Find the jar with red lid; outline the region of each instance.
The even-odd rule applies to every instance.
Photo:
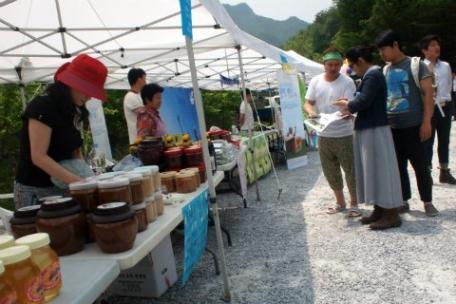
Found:
[[[202,163],[204,162],[203,155],[203,150],[201,146],[199,145],[194,145],[184,149],[185,161],[187,167],[192,167],[197,166]]]
[[[229,131],[225,130],[217,130],[215,131],[209,131],[208,134],[211,140],[217,140],[219,139],[229,141],[231,140],[231,134]]]
[[[117,253],[129,250],[133,247],[138,230],[138,223],[135,216],[135,213],[126,202],[113,202],[100,205],[94,211],[91,217],[91,223],[97,244],[104,253]]]
[[[26,235],[33,234],[37,232],[36,221],[37,214],[41,207],[40,205],[33,205],[20,208],[14,212],[13,216],[10,220],[10,222],[12,233],[15,238],[19,238]]]
[[[137,150],[137,154],[140,159],[144,165],[159,165],[163,149],[163,145],[162,138],[158,137],[149,137],[143,140],[139,145]]]
[[[81,204],[82,211],[86,212],[90,212],[96,208],[98,204],[97,184],[97,180],[85,180],[73,183],[70,183],[69,186],[70,195]]]
[[[166,161],[167,169],[170,170],[180,170],[183,166],[183,149],[178,147],[174,148],[171,148],[165,151],[164,154]]]
[[[38,213],[36,223],[38,231],[48,233],[50,238],[50,247],[60,256],[72,254],[83,250],[88,227],[85,214],[81,212],[80,204],[75,200],[71,198],[62,198],[55,201],[45,202],[41,205],[41,209]]]

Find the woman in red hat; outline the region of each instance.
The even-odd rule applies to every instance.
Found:
[[[70,63],[66,63],[58,69],[54,76],[55,82],[48,87],[45,94],[34,98],[28,105],[23,115],[23,126],[20,139],[20,155],[14,190],[16,209],[25,206],[35,204],[39,198],[52,195],[62,195],[62,190],[54,186],[51,180],[52,177],[68,184],[83,179],[58,164],[63,160],[78,158],[82,158],[81,150],[82,142],[82,130],[83,122],[87,120],[88,114],[85,104],[92,97],[102,100],[106,99],[104,85],[107,75],[107,69],[100,61],[84,54],[80,54]]]

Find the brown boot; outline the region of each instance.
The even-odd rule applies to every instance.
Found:
[[[381,219],[371,224],[370,225],[370,229],[375,230],[382,230],[390,228],[397,227],[401,226],[401,219],[397,208],[387,209],[383,208],[382,216]]]
[[[451,176],[450,169],[446,168],[440,168],[440,174],[439,179],[440,183],[445,183],[453,185],[456,185],[456,180],[452,175]]]
[[[374,222],[380,219],[382,215],[382,210],[384,209],[379,206],[375,205],[374,204],[374,209],[370,215],[365,217],[361,217],[360,222],[363,224],[369,224]]]

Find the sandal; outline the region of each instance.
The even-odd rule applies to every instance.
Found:
[[[356,207],[352,207],[354,208],[349,208],[348,211],[348,217],[355,218],[353,217],[358,217],[362,215],[361,211]]]
[[[334,214],[346,211],[346,207],[345,206],[343,207],[339,205],[335,204],[337,205],[334,207],[329,207],[326,212],[328,214]]]

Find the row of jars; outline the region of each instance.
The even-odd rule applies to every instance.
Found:
[[[204,163],[202,167],[194,167],[183,169],[179,171],[168,171],[161,173],[161,180],[164,187],[169,192],[186,193],[190,193],[195,191],[206,179],[206,175]]]
[[[194,145],[187,148],[177,147],[169,148],[163,152],[166,162],[166,168],[171,171],[173,170],[178,171],[186,167],[196,167],[203,163],[204,163],[203,156],[203,148],[199,145]]]
[[[38,233],[15,239],[9,235],[0,235],[0,303],[31,303],[35,304],[46,303],[57,297],[62,285],[62,280],[59,259],[55,252],[49,246],[50,240],[49,235],[45,233]]]

